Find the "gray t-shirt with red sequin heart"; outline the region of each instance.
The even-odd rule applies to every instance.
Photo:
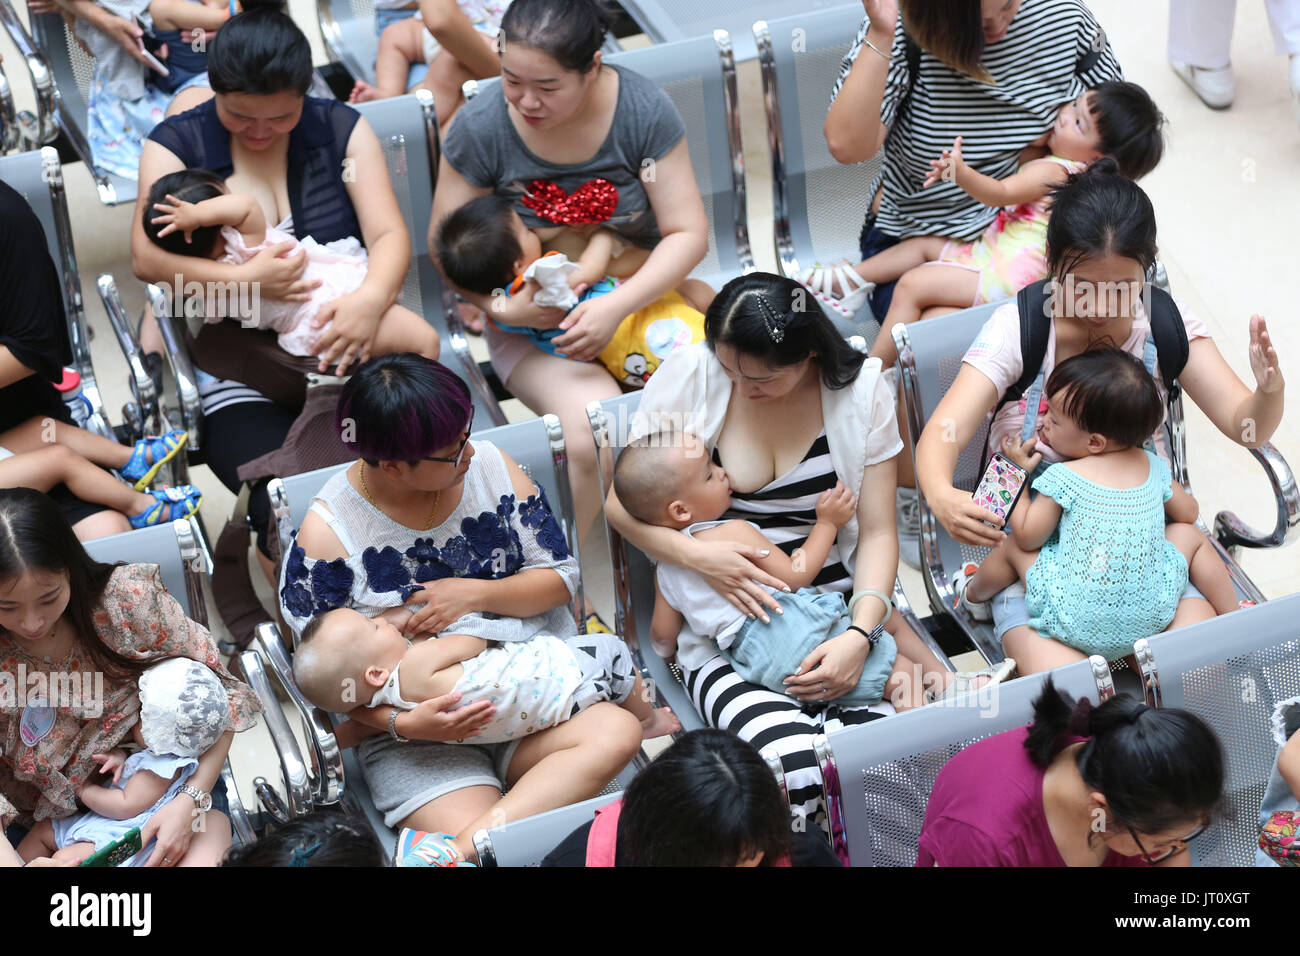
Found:
[[[605,141],[591,159],[577,164],[555,164],[542,159],[528,150],[510,120],[500,83],[468,102],[457,114],[443,144],[443,153],[452,167],[471,184],[511,198],[518,213],[530,229],[590,223],[602,224],[635,245],[650,249],[662,238],[642,182],[652,174],[651,162],[660,160],[685,137],[685,126],[668,96],[642,75],[613,65],[619,76],[619,93],[613,122]]]

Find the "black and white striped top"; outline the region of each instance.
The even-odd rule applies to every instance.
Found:
[[[995,81],[989,85],[957,72],[923,50],[920,57],[917,84],[900,118],[896,113],[909,84],[901,16],[896,28],[880,116],[891,132],[885,146],[885,162],[870,192],[873,196],[883,180],[884,193],[875,226],[891,236],[940,235],[966,240],[976,238],[994,218],[997,211],[974,200],[951,181],[921,188],[932,161],[959,136],[963,137],[963,160],[975,170],[1000,180],[1016,172],[1019,152],[1051,126],[1061,105],[1103,81],[1122,78],[1120,67],[1101,28],[1082,0],[1024,0],[1004,37],[986,49],[983,64]],[[833,102],[858,54],[877,55],[863,44],[870,22],[864,17],[855,41],[843,62],[832,93]],[[1075,75],[1076,64],[1098,47],[1101,57],[1085,74]]]
[[[787,472],[756,491],[748,493],[732,492],[732,505],[723,518],[749,520],[758,526],[766,537],[788,555],[801,545],[816,522],[815,507],[819,496],[836,485],[838,478],[831,463],[828,439],[823,429],[801,460]],[[837,543],[833,544],[826,561],[810,586],[822,591],[850,591],[853,583],[852,574],[843,564]],[[716,446],[712,456],[714,463],[722,465]]]

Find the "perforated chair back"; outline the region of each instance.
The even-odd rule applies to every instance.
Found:
[[[372,0],[317,0],[316,5],[318,23],[323,40],[332,60],[341,63],[355,79],[363,80],[373,85],[375,81],[374,66],[378,49],[378,37],[375,30],[375,14]]]
[[[1043,682],[1049,675],[1057,689],[1077,699],[1085,697],[1100,704],[1102,693],[1110,694],[1109,672],[1103,659],[1096,657],[1060,668],[993,686],[988,692],[977,691],[952,702],[924,706],[881,720],[846,728],[815,741],[823,776],[834,841],[853,866],[913,866],[928,800],[939,772],[956,753],[977,741],[1031,723],[1033,702],[1040,694]]]
[[[1204,719],[1220,738],[1227,763],[1227,809],[1206,832],[1188,844],[1195,866],[1254,866],[1258,835],[1258,815],[1270,773],[1276,763],[1277,747],[1271,735],[1270,718],[1277,702],[1300,695],[1300,632],[1295,625],[1300,616],[1300,595],[1294,594],[1139,642],[1139,655],[1149,705],[1185,709]]]
[[[444,363],[454,368],[470,385],[479,422],[503,425],[506,418],[471,353],[457,317],[455,300],[428,255],[428,232],[432,209],[432,197],[440,156],[437,121],[432,94],[422,89],[418,93],[361,104],[357,107],[377,135],[383,149],[393,188],[410,236],[412,260],[398,297],[398,303],[425,317],[441,337]],[[365,171],[355,170],[354,175],[363,175]]]
[[[520,867],[539,866],[544,858],[575,830],[592,820],[596,810],[622,798],[622,791],[609,795],[601,795],[585,801],[497,827],[476,831],[473,839],[481,867]]]
[[[791,9],[790,0],[693,0],[620,0],[620,4],[646,34],[656,43],[663,44],[711,33],[714,29],[723,28],[736,37],[736,56],[739,61],[755,58],[755,51],[748,29],[755,19],[781,16]],[[811,13],[836,6],[839,0],[809,0],[801,5]],[[862,7],[857,4],[860,20]]]
[[[729,37],[709,35],[674,43],[611,54],[604,61],[639,73],[665,92],[683,120],[692,165],[709,223],[709,251],[691,275],[718,289],[730,279],[755,268],[748,239],[743,153],[736,96],[736,78]],[[479,95],[500,82],[495,78],[466,85],[466,95]],[[654,169],[648,156],[642,160],[642,177],[648,180]]]
[[[564,532],[570,552],[577,556],[575,511],[568,473],[567,454],[559,421],[554,415],[546,415],[541,418],[475,431],[472,440],[491,442],[511,457],[542,490]],[[293,534],[305,518],[312,501],[329,478],[348,467],[349,463],[279,479],[273,479],[268,488],[282,553],[287,553]],[[580,631],[582,624],[583,594],[580,578],[572,604],[574,616]]]
[[[202,580],[207,568],[201,559],[193,526],[189,520],[180,520],[83,542],[85,549],[94,560],[105,563],[154,564],[159,565],[164,587],[180,604],[189,618],[207,627],[208,617]]]
[[[30,22],[35,41],[52,74],[57,93],[58,125],[94,179],[101,202],[110,205],[135,202],[138,191],[137,181],[124,178],[95,166],[85,132],[88,128],[88,98],[96,59],[81,46],[67,22],[57,13],[30,15]]]
[[[615,592],[615,630],[627,643],[641,671],[654,685],[654,689],[680,720],[684,732],[707,727],[687,694],[676,665],[659,656],[650,645],[650,624],[655,603],[654,569],[648,557],[625,539],[606,520],[606,527]],[[634,392],[588,405],[588,416],[597,450],[598,471],[603,492],[607,494],[612,482],[614,464],[620,451],[625,447],[640,399],[639,393]]]
[[[774,233],[778,265],[783,275],[796,279],[801,269],[820,263],[857,262],[860,234],[882,160],[880,154],[864,162],[843,166],[831,156],[823,131],[832,89],[842,59],[850,48],[864,14],[861,3],[840,5],[812,4],[817,10],[753,24],[760,58],[772,169]],[[866,304],[851,322],[828,312],[846,334],[861,334],[871,343],[879,327]]]
[[[55,148],[44,148],[0,158],[0,178],[22,195],[35,212],[44,232],[47,248],[59,272],[64,308],[74,365],[82,379],[82,393],[94,410],[88,427],[102,435],[113,436],[105,415],[90,354],[90,340],[61,166]]]

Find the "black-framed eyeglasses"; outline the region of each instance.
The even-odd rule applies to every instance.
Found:
[[[465,427],[462,439],[457,454],[453,457],[427,456],[422,456],[421,460],[425,461],[449,463],[458,466],[461,462],[463,455],[471,434],[475,410],[471,409],[469,419]]]
[[[1125,826],[1137,846],[1144,861],[1149,865],[1154,865],[1167,859],[1187,846],[1190,842],[1204,833],[1208,826],[1203,824],[1185,837],[1170,844],[1166,851],[1157,856],[1153,856],[1147,852],[1136,832],[1131,826]]]

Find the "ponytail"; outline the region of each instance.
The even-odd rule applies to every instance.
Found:
[[[1070,742],[1069,737],[1089,737],[1077,756],[1077,765],[1086,786],[1103,794],[1117,821],[1142,833],[1159,833],[1194,819],[1208,820],[1217,814],[1223,801],[1225,762],[1221,746],[1214,732],[1196,715],[1180,709],[1154,709],[1128,696],[1117,696],[1096,707],[1086,698],[1077,702],[1057,690],[1049,676],[1034,706],[1034,719],[1024,745],[1035,766],[1045,769]]]

